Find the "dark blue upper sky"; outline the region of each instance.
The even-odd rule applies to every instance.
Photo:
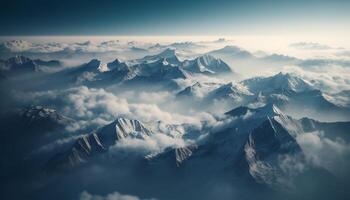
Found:
[[[0,5],[0,35],[228,35],[247,34],[251,35],[270,34],[291,34],[309,32],[345,32],[349,30],[350,11],[350,1],[344,0],[297,0],[291,1],[279,0],[178,0],[61,0],[8,0]]]

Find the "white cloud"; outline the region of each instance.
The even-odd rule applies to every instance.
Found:
[[[126,150],[128,153],[132,153],[141,154],[144,156],[151,154],[155,154],[161,152],[163,152],[165,148],[172,147],[181,147],[186,146],[186,145],[185,141],[181,138],[177,138],[171,137],[167,135],[159,133],[156,133],[152,135],[143,139],[135,138],[127,138],[117,142],[110,150],[115,153],[119,154],[122,152],[123,156],[125,151],[122,150]]]
[[[350,148],[348,144],[343,140],[339,138],[333,139],[333,140],[325,137],[322,132],[310,132],[299,135],[296,139],[298,143],[301,147],[305,155],[308,162],[314,165],[326,168],[327,169],[336,174],[340,174],[348,169],[343,169],[347,166],[347,158],[350,154]]]
[[[141,92],[139,95],[139,99],[146,103],[164,103],[166,101],[170,100],[171,95],[170,93],[165,91],[166,92]]]
[[[65,137],[67,138],[58,139],[54,141],[44,145],[40,147],[32,152],[34,154],[39,154],[45,152],[49,152],[56,148],[61,146],[67,144],[73,143],[75,141],[79,138],[83,136],[81,135],[72,135],[74,136]]]
[[[137,119],[145,123],[161,121],[168,123],[175,124],[188,123],[200,127],[201,125],[200,119],[197,118],[196,115],[190,116],[174,113],[167,112],[159,108],[156,104],[150,103],[130,103],[125,99],[117,97],[112,93],[108,92],[103,89],[90,89],[84,86],[63,90],[59,90],[43,92],[21,93],[16,94],[17,100],[33,103],[38,105],[47,104],[54,106],[63,114],[71,117],[77,120],[81,126],[92,125],[99,126],[104,125],[114,120],[118,117],[124,117],[132,119]],[[150,95],[154,99],[160,100],[166,95],[154,93]],[[148,92],[140,95],[143,96],[149,96]]]
[[[288,46],[299,49],[312,50],[326,50],[331,49],[333,48],[327,45],[318,43],[310,42],[299,42],[297,43],[293,43]]]
[[[342,51],[336,53],[337,56],[350,58],[350,50],[346,50]]]
[[[107,52],[124,51],[128,50],[131,46],[136,46],[140,48],[146,48],[152,45],[151,43],[137,42],[132,42],[116,40],[96,42],[97,41],[89,41],[76,43],[54,42],[33,42],[22,40],[9,40],[11,41],[6,41],[1,44],[3,50],[10,52],[16,53],[20,52],[37,53],[48,53],[63,52],[70,53],[74,52],[85,53],[100,53]]]
[[[54,42],[44,43],[33,43],[28,41],[22,40],[10,40],[12,41],[7,41],[2,44],[2,48],[7,51],[16,53],[21,52],[41,53],[51,53],[55,52],[62,51],[70,45],[67,44]]]

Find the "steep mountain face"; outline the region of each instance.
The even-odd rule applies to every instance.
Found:
[[[229,73],[233,72],[229,66],[226,63],[219,59],[217,59],[210,55],[206,54],[195,59],[194,60],[186,61],[182,64],[182,67],[186,70],[193,73],[201,73],[209,75],[212,74],[218,74]]]
[[[146,160],[152,165],[158,166],[163,165],[163,167],[168,167],[172,169],[174,168],[178,168],[182,167],[182,163],[183,164],[197,151],[198,147],[198,146],[194,144],[192,144],[186,146],[166,149],[164,152],[156,155],[152,155],[146,156]],[[166,169],[164,170],[168,170],[170,169]]]
[[[198,147],[195,145],[190,145],[183,147],[175,148],[175,158],[177,167],[178,167],[187,159],[191,156]]]
[[[140,121],[136,120],[132,120],[124,118],[118,118],[113,122],[105,126],[100,129],[95,133],[84,135],[75,141],[75,143],[65,152],[57,154],[48,162],[46,169],[49,171],[53,171],[69,169],[79,165],[87,161],[94,156],[108,151],[109,147],[126,138],[136,138],[143,139],[152,135],[154,133],[144,126]]]
[[[221,168],[230,168],[235,171],[236,176],[243,178],[246,181],[251,181],[255,183],[271,186],[273,187],[281,183],[278,182],[289,176],[281,170],[280,159],[286,156],[302,156],[303,153],[295,138],[297,134],[302,134],[297,121],[285,115],[274,105],[268,105],[256,109],[252,109],[245,107],[240,107],[229,112],[226,114],[237,117],[237,121],[233,123],[226,129],[215,134],[208,144],[210,148],[215,148],[218,154],[225,159],[226,166],[221,166]]]
[[[98,155],[107,151],[107,149],[102,145],[100,140],[96,133],[92,133],[94,134],[86,135],[82,136],[81,138],[77,139],[73,146],[67,151],[65,153],[61,153],[57,154],[52,158],[49,161],[46,167],[47,172],[52,172],[66,169],[70,169],[75,166],[77,166],[87,161],[89,158],[95,156],[93,155]]]
[[[257,127],[249,134],[248,139],[244,145],[243,151],[239,158],[241,167],[248,174],[258,183],[270,185],[278,184],[282,172],[279,168],[279,157],[282,157],[284,155],[292,156],[298,153],[301,153],[301,149],[297,142],[292,136],[283,126],[283,125],[274,118],[268,118],[262,124]]]

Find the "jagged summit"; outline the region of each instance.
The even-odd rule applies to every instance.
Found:
[[[81,137],[77,139],[70,149],[63,153],[59,153],[51,159],[47,165],[48,171],[53,170],[70,168],[85,162],[91,157],[97,154],[103,153],[107,151],[111,146],[115,144],[120,140],[128,138],[135,138],[144,139],[144,138],[152,135],[153,133],[150,129],[146,128],[144,124],[137,120],[124,118],[120,117],[111,123],[105,126],[100,129],[95,133],[88,134]]]
[[[132,119],[120,118],[118,118],[113,122],[100,129],[97,133],[101,140],[101,142],[107,146],[113,145],[116,141],[129,137],[134,138],[144,138],[153,134],[152,131],[145,127],[140,121]]]
[[[128,65],[126,63],[122,62],[118,59],[115,59],[115,60],[109,63],[107,63],[107,67],[109,71],[114,71],[112,70],[121,71],[128,69]]]
[[[245,144],[241,156],[241,162],[245,163],[246,166],[242,169],[248,174],[258,183],[270,185],[279,184],[279,179],[285,175],[283,170],[280,169],[278,165],[274,164],[281,156],[286,155],[292,156],[302,152],[301,148],[297,142],[284,126],[285,126],[273,118],[268,118],[257,127],[251,131]]]

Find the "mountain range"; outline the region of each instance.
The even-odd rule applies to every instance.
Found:
[[[238,197],[245,199],[286,199],[301,199],[309,194],[311,199],[317,199],[318,193],[327,198],[336,191],[335,199],[340,199],[347,192],[339,193],[337,187],[345,188],[348,176],[346,172],[347,165],[350,121],[350,96],[348,90],[333,92],[326,91],[314,81],[294,73],[281,72],[268,75],[245,78],[236,72],[240,65],[230,64],[225,60],[271,62],[275,64],[296,64],[304,61],[287,55],[269,54],[259,56],[236,46],[226,46],[221,49],[198,53],[190,49],[205,49],[206,43],[179,42],[167,44],[141,44],[136,42],[125,43],[111,42],[100,43],[98,47],[121,46],[122,52],[113,49],[113,58],[108,60],[90,52],[95,58],[69,66],[64,65],[68,61],[36,59],[32,56],[16,56],[0,61],[1,91],[4,101],[8,102],[0,113],[2,124],[0,128],[1,176],[5,183],[3,189],[6,198],[12,196],[16,199],[27,195],[29,199],[47,199],[48,195],[59,192],[53,199],[75,199],[77,193],[86,190],[105,194],[116,189],[144,197],[151,196],[161,199],[231,199]],[[85,53],[94,45],[91,41],[65,47],[64,51],[80,52]],[[123,57],[125,51],[136,53],[138,57],[130,59]],[[15,46],[30,45],[22,42],[13,42]],[[215,44],[226,44],[226,40],[218,40]]]

